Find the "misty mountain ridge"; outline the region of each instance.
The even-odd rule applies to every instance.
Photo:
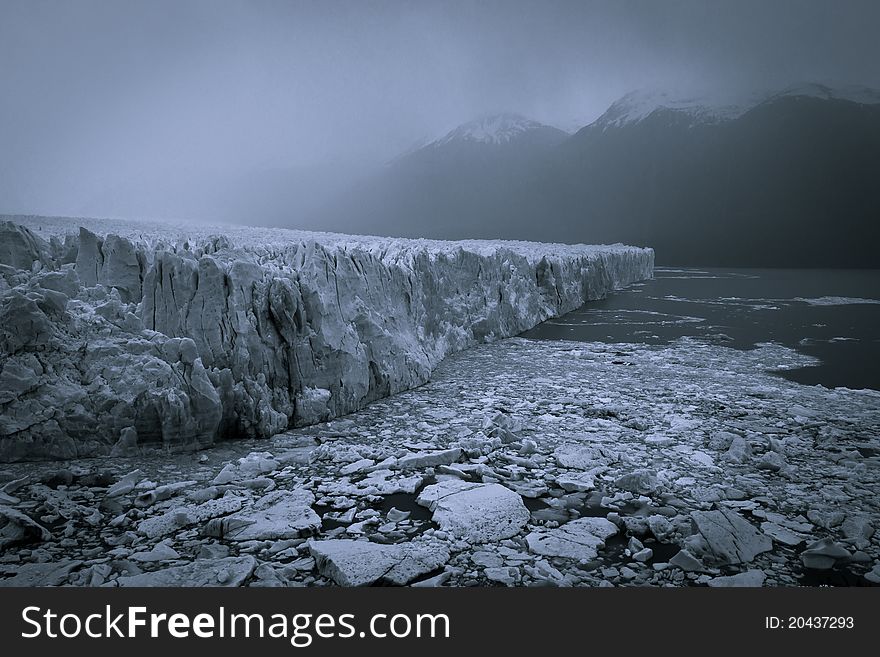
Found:
[[[729,97],[640,90],[621,97],[590,124],[571,132],[510,112],[480,116],[436,137],[425,139],[381,167],[368,164],[265,169],[236,174],[142,178],[106,188],[71,211],[84,216],[174,217],[352,233],[445,239],[498,238],[577,243],[627,243],[654,247],[660,264],[747,266],[880,266],[873,244],[880,238],[878,223],[880,164],[880,92],[868,88],[802,84],[780,90]]]
[[[719,94],[694,95],[662,89],[632,91],[616,101],[595,121],[585,127],[595,123],[605,128],[621,127],[642,121],[656,112],[668,111],[689,117],[694,124],[720,123],[736,119],[760,104],[790,97],[801,97],[825,100],[842,100],[863,104],[880,104],[880,91],[859,85],[833,86],[817,83],[801,83],[779,90],[742,93],[737,95]]]
[[[681,96],[666,92],[633,92],[616,101],[598,119],[572,134],[515,114],[493,115],[462,124],[442,137],[395,160],[389,167],[342,195],[317,215],[322,226],[407,237],[462,238],[505,238],[573,242],[621,242],[654,246],[660,263],[771,266],[880,266],[872,244],[878,237],[880,158],[880,92],[862,87],[835,88],[818,84],[804,84],[736,99]]]

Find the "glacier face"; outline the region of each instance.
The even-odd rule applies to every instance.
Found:
[[[511,336],[626,284],[652,276],[654,251],[621,245],[595,246],[510,242],[409,240],[236,227],[210,228],[63,218],[12,217],[0,224],[0,461],[121,454],[141,443],[183,450],[204,447],[221,438],[268,437],[293,426],[308,425],[354,411],[379,398],[421,385],[445,356],[480,341]]]

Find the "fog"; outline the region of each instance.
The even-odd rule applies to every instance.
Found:
[[[453,2],[142,1],[1,1],[0,19],[0,212],[113,216],[151,216],[265,223],[264,207],[286,204],[289,226],[306,225],[309,213],[337,190],[422,141],[435,138],[463,121],[492,111],[512,111],[570,130],[592,122],[618,97],[636,88],[663,88],[730,94],[812,80],[880,86],[879,3],[873,2],[758,1],[754,2]],[[279,180],[287,186],[284,199],[273,198]],[[248,188],[249,194],[239,197],[232,189]]]

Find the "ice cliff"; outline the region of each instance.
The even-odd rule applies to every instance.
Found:
[[[632,247],[472,241],[450,242],[361,237],[254,228],[184,229],[168,225],[37,217],[8,217],[0,225],[0,461],[131,453],[138,445],[155,444],[174,449],[195,449],[224,438],[263,437],[351,412],[379,398],[422,384],[445,356],[480,341],[511,336],[626,284],[652,276],[654,251]]]

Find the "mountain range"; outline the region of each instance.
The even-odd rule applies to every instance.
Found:
[[[871,89],[805,84],[739,98],[703,98],[663,91],[629,93],[610,105],[600,117],[576,131],[564,130],[512,113],[486,115],[461,125],[438,138],[427,139],[380,167],[366,162],[250,171],[159,173],[102,187],[98,195],[71,209],[82,216],[145,216],[193,219],[379,235],[449,239],[497,238],[576,243],[622,243],[653,246],[660,264],[708,266],[827,267],[880,267],[880,92]]]
[[[714,101],[662,93],[632,93],[613,103],[601,117],[573,134],[511,113],[482,117],[392,161],[380,172],[361,180],[313,215],[312,220],[327,228],[409,237],[521,239],[570,242],[622,242],[655,247],[658,263],[688,265],[878,267],[877,243],[880,227],[880,93],[866,88],[833,88],[811,84],[735,101]]]

